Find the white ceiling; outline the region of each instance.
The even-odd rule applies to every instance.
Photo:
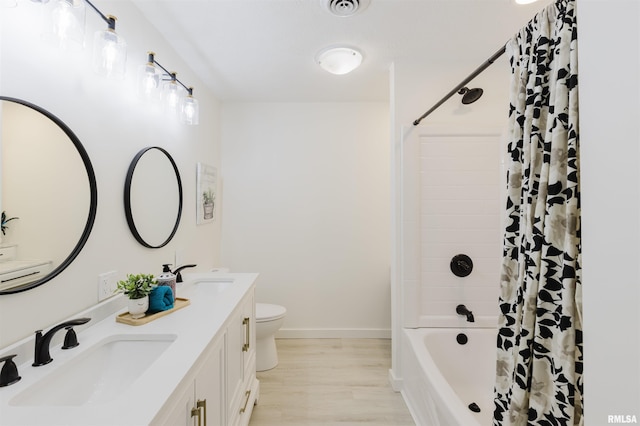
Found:
[[[223,101],[249,101],[282,102],[389,101],[389,67],[395,60],[414,61],[456,70],[455,75],[466,76],[487,59],[550,1],[544,0],[525,6],[517,5],[511,0],[372,0],[364,10],[351,17],[337,17],[329,13],[324,4],[327,0],[133,0],[141,11],[159,30],[218,98]],[[315,64],[314,57],[319,50],[333,44],[346,44],[359,48],[365,57],[362,66],[350,74],[339,76],[326,73]],[[462,80],[452,76],[451,89]]]

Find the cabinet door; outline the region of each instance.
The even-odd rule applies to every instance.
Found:
[[[195,391],[196,407],[201,409],[202,421],[202,425],[211,426],[223,426],[227,424],[226,419],[226,405],[224,367],[224,338],[221,338],[208,349],[208,353],[200,370],[195,381]]]
[[[226,367],[228,388],[227,389],[227,395],[229,403],[229,414],[231,420],[239,408],[244,392],[243,393],[244,372],[243,349],[245,342],[245,337],[246,323],[243,310],[238,308],[231,315],[227,333]]]
[[[171,407],[167,410],[164,410],[156,417],[152,423],[152,425],[174,426],[192,426],[197,423],[192,420],[191,410],[195,406],[194,393],[194,387],[192,383],[177,396],[173,402],[168,404]]]
[[[255,378],[255,308],[253,292],[250,292],[242,301],[231,316],[231,320],[227,329],[228,338],[227,357],[227,363],[229,406],[229,425],[248,424],[249,417],[256,397],[257,385]]]

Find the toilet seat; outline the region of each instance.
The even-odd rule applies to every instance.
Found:
[[[257,323],[277,320],[283,318],[286,314],[286,308],[282,306],[273,304],[260,303],[256,303],[256,321]]]

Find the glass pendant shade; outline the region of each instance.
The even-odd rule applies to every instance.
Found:
[[[114,29],[109,28],[105,30],[96,32],[94,38],[93,63],[93,67],[96,72],[109,78],[120,79],[124,78],[126,66],[126,43],[124,39],[116,33]]]
[[[173,74],[173,78],[167,81],[163,84],[162,93],[162,101],[165,109],[168,113],[177,115],[180,107],[181,88],[178,84],[175,79],[175,74]]]
[[[137,82],[138,86],[138,93],[140,97],[150,100],[159,100],[161,92],[160,85],[160,80],[161,76],[154,64],[149,62],[139,67]]]
[[[84,46],[85,27],[85,22],[86,10],[84,0],[57,0],[51,15],[52,23],[52,30],[54,35],[57,39],[61,48],[65,49],[74,44],[80,46]]]
[[[188,95],[182,98],[181,105],[181,112],[180,117],[182,123],[190,125],[199,125],[199,105],[198,100],[193,97],[192,93],[188,93]]]

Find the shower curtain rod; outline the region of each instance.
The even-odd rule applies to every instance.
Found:
[[[477,76],[488,67],[495,62],[495,60],[505,53],[506,49],[506,44],[475,70],[457,86],[446,95],[431,108],[420,117],[413,122],[413,125],[416,126],[427,116],[434,111],[439,107],[447,100],[452,96],[457,93],[460,89],[464,87],[473,79]]]

